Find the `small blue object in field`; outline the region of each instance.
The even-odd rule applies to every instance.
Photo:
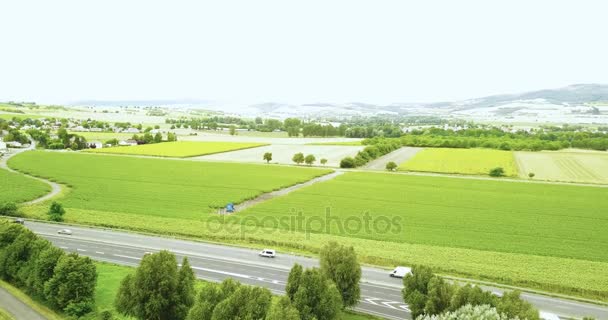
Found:
[[[234,212],[234,205],[233,203],[229,203],[226,207],[226,212],[230,213]]]

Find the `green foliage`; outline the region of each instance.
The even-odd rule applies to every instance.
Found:
[[[288,296],[283,296],[275,301],[270,308],[266,316],[266,320],[300,320],[299,312],[293,305],[290,300]]]
[[[353,158],[351,157],[344,157],[340,162],[340,168],[354,168],[355,166],[355,162]]]
[[[259,287],[241,286],[226,299],[219,303],[215,308],[212,315],[212,320],[234,319],[264,319],[271,303],[272,295],[268,289]]]
[[[47,300],[55,307],[66,312],[85,312],[88,308],[92,308],[92,301],[94,301],[94,295],[97,277],[96,268],[91,258],[78,256],[77,254],[69,254],[61,256],[56,265],[53,276],[45,285],[44,293]]]
[[[316,161],[316,157],[314,155],[310,154],[306,156],[304,160],[306,164],[311,165]]]
[[[425,313],[425,308],[428,300],[429,284],[435,276],[430,268],[423,266],[413,266],[411,272],[406,275],[403,279],[404,288],[402,290],[404,300],[408,305],[413,318],[416,318]]]
[[[294,305],[299,312],[302,320],[310,320],[314,319],[323,320],[328,320],[337,319],[340,315],[340,311],[342,308],[342,303],[340,293],[332,281],[328,279],[319,269],[307,269],[302,274],[298,288],[294,296],[292,301]]]
[[[263,160],[267,161],[268,164],[271,160],[272,162],[272,153],[270,152],[265,152],[263,156]]]
[[[178,272],[177,262],[174,255],[166,250],[158,253],[144,256],[134,275],[129,275],[122,281],[116,297],[115,305],[118,312],[139,319],[177,320],[184,319],[193,303],[194,292],[193,288],[194,276],[187,260],[184,260],[182,267]]]
[[[485,305],[496,306],[497,302],[497,297],[488,291],[483,291],[480,287],[467,284],[457,289],[452,298],[450,304],[450,310],[454,311],[468,304],[473,306],[480,305]]]
[[[321,157],[320,162],[322,165],[326,165],[326,164],[328,160],[324,158],[322,158]]]
[[[503,313],[513,318],[518,317],[519,319],[536,320],[540,320],[538,311],[528,302],[520,298],[520,291],[512,291],[510,292],[505,292],[498,302],[496,306],[497,311],[502,314]]]
[[[8,202],[4,203],[0,203],[0,215],[5,216],[20,216],[17,205],[15,203],[11,202]]]
[[[518,318],[511,318],[506,315],[500,313],[494,308],[488,305],[481,305],[475,306],[469,305],[465,305],[457,310],[441,314],[442,315],[427,315],[417,318],[417,320],[515,320]]]
[[[391,161],[386,164],[386,170],[391,171],[395,171],[397,168],[398,167],[396,163],[392,161]]]
[[[296,293],[298,290],[303,272],[303,268],[302,266],[298,264],[294,264],[294,265],[290,271],[287,282],[286,287],[286,293],[289,299],[293,301]]]
[[[53,201],[51,205],[48,212],[49,218],[52,221],[60,222],[63,221],[63,215],[65,214],[65,210],[61,204],[57,202]]]
[[[500,177],[505,176],[505,170],[501,167],[497,167],[495,168],[494,168],[489,171],[489,175],[492,177]]]
[[[297,153],[292,157],[292,161],[299,165],[305,161],[305,157],[304,157],[303,153]]]
[[[321,250],[320,255],[320,269],[327,277],[333,281],[341,295],[344,307],[351,307],[358,304],[360,297],[360,287],[359,283],[362,275],[361,268],[356,255],[354,248],[338,244],[337,242],[331,241],[326,244]]]
[[[449,283],[445,281],[439,277],[433,277],[428,284],[428,291],[427,296],[428,298],[424,309],[426,314],[439,314],[445,311],[450,307],[450,303],[452,299],[453,294],[457,289],[454,285]]]
[[[529,174],[528,172],[528,176],[531,180],[533,177],[534,179],[535,173],[531,172]]]
[[[138,136],[133,138],[144,143],[136,146],[119,147],[113,148],[90,149],[86,152],[117,154],[123,154],[144,155],[166,157],[184,158],[245,149],[258,147],[264,145],[260,143],[228,142],[213,142],[177,141],[162,143],[154,143],[154,136],[148,133],[142,139]]]

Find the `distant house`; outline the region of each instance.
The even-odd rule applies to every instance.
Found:
[[[125,133],[139,133],[140,131],[139,129],[135,128],[128,128],[122,131]]]
[[[136,140],[128,139],[130,140],[123,140],[119,141],[118,145],[121,146],[133,146],[138,144]]]

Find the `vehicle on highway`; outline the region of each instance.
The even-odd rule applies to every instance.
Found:
[[[276,252],[275,250],[271,249],[263,249],[258,255],[262,257],[275,258]]]
[[[18,218],[16,219],[12,222],[19,224],[24,225],[25,220],[22,218]]]
[[[406,267],[398,266],[389,274],[391,278],[392,277],[399,278],[403,278],[406,274],[411,273],[411,268]]]
[[[547,320],[560,320],[560,317],[555,314],[547,312],[541,311],[540,310],[539,315],[540,319]]]
[[[58,231],[58,234],[68,235],[72,235],[72,231],[68,229],[62,229]]]

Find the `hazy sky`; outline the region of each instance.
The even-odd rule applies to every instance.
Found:
[[[59,103],[82,99],[130,99],[195,98],[250,102],[340,102],[357,101],[375,103],[453,100],[493,94],[564,86],[573,83],[608,83],[608,44],[607,1],[512,1],[451,1],[371,1],[338,0],[216,1],[120,1],[9,0],[0,2],[0,100],[30,100]]]

